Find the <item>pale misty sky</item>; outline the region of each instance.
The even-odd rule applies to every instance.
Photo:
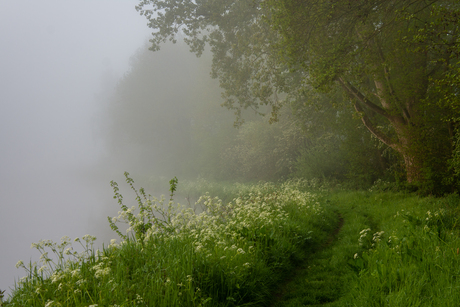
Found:
[[[98,209],[102,202],[111,201],[112,193],[108,182],[102,182],[94,178],[84,181],[77,175],[97,161],[103,149],[97,136],[98,118],[104,107],[103,99],[95,99],[110,90],[110,80],[116,80],[127,70],[130,56],[145,43],[152,31],[147,28],[145,18],[139,15],[134,8],[138,0],[0,0],[0,225],[0,289],[9,291],[18,276],[23,276],[24,272],[14,267],[19,258],[25,262],[38,261],[39,254],[30,249],[31,243],[44,239],[58,240],[63,236],[80,237],[95,227],[89,225],[89,216],[95,213],[101,213],[100,226],[109,227],[104,215]]]

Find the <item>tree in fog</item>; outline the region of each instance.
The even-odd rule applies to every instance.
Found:
[[[158,53],[149,52],[146,48],[138,51],[131,59],[131,69],[118,83],[109,103],[108,115],[109,121],[108,135],[113,153],[128,161],[126,167],[131,170],[137,166],[142,165],[141,173],[145,175],[192,177],[201,176],[214,179],[261,180],[275,180],[291,173],[300,149],[305,143],[303,134],[290,118],[289,112],[284,112],[281,121],[275,125],[270,125],[251,110],[242,114],[246,120],[237,130],[234,126],[234,116],[221,107],[220,89],[217,83],[209,77],[210,58],[207,54],[198,59],[188,52],[184,43],[177,46],[168,45]]]
[[[449,106],[439,106],[433,107],[432,96],[436,95],[435,82],[443,77],[456,52],[449,46],[459,40],[458,23],[454,22],[444,24],[445,29],[432,35],[440,36],[445,40],[433,42],[439,44],[437,50],[430,49],[428,44],[420,49],[421,42],[417,36],[427,36],[427,26],[444,17],[435,13],[438,6],[453,11],[458,9],[458,5],[451,1],[315,1],[269,0],[265,3],[270,9],[270,22],[282,37],[279,44],[285,47],[286,63],[302,66],[299,70],[308,72],[309,84],[320,91],[328,92],[334,87],[340,87],[349,98],[365,127],[382,142],[400,153],[404,160],[408,182],[421,182],[433,176],[433,171],[439,171],[439,166],[449,158],[452,128],[442,121],[446,113],[454,110]]]
[[[173,48],[168,46],[160,53],[152,53],[146,49],[141,49],[131,58],[130,69],[118,83],[110,100],[107,114],[109,125],[107,130],[110,147],[115,155],[121,156],[123,160],[128,160],[129,168],[141,166],[143,174],[153,174],[164,176],[184,175],[193,171],[194,149],[200,141],[193,133],[199,129],[213,129],[214,121],[220,119],[202,117],[200,104],[211,104],[219,108],[220,93],[218,87],[209,76],[209,72],[205,60],[199,61],[184,48]],[[227,123],[228,129],[232,129],[232,119],[228,116]],[[225,126],[224,119],[221,125]]]
[[[144,0],[136,8],[148,18],[150,27],[156,30],[151,41],[153,50],[158,50],[161,43],[168,39],[174,39],[179,32],[184,35],[193,52],[200,54],[208,43],[214,55],[212,73],[220,82],[227,107],[235,110],[238,116],[241,109],[270,105],[274,120],[282,103],[301,97],[308,103],[308,97],[302,97],[304,91],[311,88],[326,93],[338,86],[347,97],[345,101],[358,113],[364,126],[379,140],[399,153],[404,159],[408,182],[423,182],[432,176],[435,169],[446,168],[446,162],[450,155],[450,139],[455,127],[440,121],[457,109],[451,105],[427,103],[439,98],[440,93],[435,83],[446,79],[455,64],[452,57],[458,54],[458,25],[452,17],[459,11],[457,1],[298,1],[294,0],[272,1],[189,1],[185,2]]]

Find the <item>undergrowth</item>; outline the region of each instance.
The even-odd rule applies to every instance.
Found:
[[[88,235],[74,241],[82,243],[83,252],[78,253],[73,249],[69,238],[64,237],[60,244],[49,241],[41,241],[33,246],[43,254],[39,262],[26,265],[20,261],[17,266],[26,269],[28,275],[17,283],[10,298],[3,304],[10,306],[244,306],[266,305],[270,301],[273,290],[292,268],[302,262],[306,251],[314,251],[338,222],[336,214],[326,206],[320,204],[316,195],[302,190],[302,181],[291,181],[277,186],[268,182],[239,188],[238,197],[224,204],[219,198],[205,194],[196,203],[205,210],[197,215],[192,208],[182,206],[172,201],[178,180],[170,182],[171,197],[169,201],[152,197],[142,189],[137,190],[132,179],[125,173],[127,183],[136,194],[136,206],[127,207],[117,184],[112,182],[115,196],[121,208],[118,216],[109,219],[110,226],[120,237],[120,243],[115,240],[101,250],[95,250],[92,246],[95,238]],[[127,223],[128,229],[126,233],[119,229],[120,223]],[[54,252],[57,262],[47,253]]]
[[[344,221],[340,231],[333,242],[308,258],[298,270],[295,277],[286,286],[282,296],[272,305],[278,307],[315,306],[357,306],[361,307],[376,306],[457,306],[460,299],[460,278],[459,197],[455,194],[442,198],[422,197],[409,193],[350,191],[341,191],[323,195],[340,213]]]
[[[73,249],[70,238],[64,237],[60,244],[44,240],[31,245],[42,253],[39,264],[18,262],[18,266],[26,269],[28,276],[20,280],[4,305],[13,306],[271,306],[275,307],[318,306],[457,306],[460,299],[460,198],[456,193],[443,198],[423,197],[407,192],[382,192],[381,188],[370,191],[347,191],[336,188],[332,193],[322,186],[314,193],[308,192],[315,188],[313,183],[301,180],[291,180],[280,184],[262,183],[251,185],[227,185],[220,187],[213,182],[213,193],[220,191],[234,196],[229,203],[205,193],[195,205],[201,208],[199,215],[192,206],[182,206],[174,202],[173,197],[178,188],[178,183],[175,179],[170,182],[170,199],[157,199],[134,187],[134,181],[126,174],[127,183],[136,195],[135,206],[127,207],[117,184],[111,183],[121,209],[117,217],[108,218],[110,226],[120,237],[119,243],[115,240],[101,250],[93,249],[94,237],[87,235],[73,241],[80,244],[81,253]],[[203,191],[209,183],[202,181],[195,184]],[[128,232],[122,231],[121,223],[127,223]]]

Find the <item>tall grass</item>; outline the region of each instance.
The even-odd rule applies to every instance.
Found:
[[[378,211],[386,211],[373,229],[361,230],[359,240],[363,250],[357,253],[349,263],[356,271],[358,275],[355,286],[343,303],[349,306],[458,306],[460,301],[460,250],[458,196],[452,195],[444,199],[422,198],[414,196],[399,198],[400,208],[382,201],[382,197],[389,196],[380,194],[380,201],[387,205],[373,211],[373,215],[376,219]]]
[[[293,279],[283,289],[283,296],[274,302],[273,306],[280,307],[315,306],[357,306],[361,307],[374,306],[458,306],[460,299],[460,267],[459,196],[454,194],[443,198],[423,197],[410,193],[355,191],[336,191],[322,196],[341,214],[343,225],[335,240],[308,258],[299,269]]]
[[[118,216],[109,218],[109,225],[121,237],[100,250],[93,249],[94,237],[87,235],[72,241],[65,236],[60,243],[43,240],[32,245],[42,254],[38,263],[17,264],[28,272],[28,276],[20,280],[4,305],[11,306],[293,306],[457,306],[460,299],[460,199],[457,194],[442,198],[422,197],[413,194],[375,191],[347,191],[335,189],[335,193],[327,192],[325,186],[301,180],[291,180],[281,184],[263,183],[252,185],[211,185],[214,196],[219,190],[233,197],[231,201],[225,202],[206,193],[200,197],[196,205],[202,209],[196,214],[193,207],[179,205],[172,200],[178,186],[176,181],[171,181],[169,201],[164,197],[157,199],[134,187],[134,181],[126,174],[128,184],[135,193],[135,206],[127,206],[116,183],[112,183],[120,208]],[[339,217],[344,221],[340,232],[336,233]],[[195,184],[203,191],[208,183],[202,181]],[[317,193],[307,192],[316,187]]]
[[[143,189],[135,190],[133,180],[126,174],[127,182],[136,194],[136,206],[127,207],[116,183],[111,183],[121,209],[118,216],[109,219],[110,226],[120,237],[119,243],[114,240],[100,251],[91,247],[95,237],[87,236],[74,241],[82,243],[83,252],[78,253],[72,249],[70,239],[64,237],[60,245],[46,240],[33,245],[43,253],[39,263],[17,264],[28,271],[28,276],[19,281],[5,305],[14,306],[245,306],[265,305],[270,301],[273,290],[293,267],[304,260],[306,251],[314,251],[337,223],[337,215],[328,207],[320,204],[316,195],[301,190],[302,181],[292,181],[278,186],[268,183],[240,187],[238,194],[232,201],[225,203],[218,198],[204,194],[196,204],[204,209],[197,215],[193,209],[176,204],[173,200],[158,199],[146,194]],[[48,250],[57,254],[58,262],[47,255]],[[127,223],[127,232],[120,230],[119,223]]]

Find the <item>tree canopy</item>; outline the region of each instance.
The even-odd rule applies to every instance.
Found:
[[[251,108],[258,111],[260,106],[271,105],[273,118],[275,119],[282,100],[277,95],[283,92],[281,88],[287,84],[286,80],[288,70],[286,65],[277,60],[278,46],[274,45],[275,35],[269,24],[263,21],[264,11],[260,0],[230,1],[223,0],[217,1],[158,1],[144,0],[135,8],[148,19],[150,28],[154,29],[151,50],[158,50],[161,44],[168,40],[175,41],[180,37],[190,46],[190,50],[200,56],[208,44],[213,54],[211,75],[219,80],[223,93],[224,101],[223,105],[234,110],[237,115],[237,124],[241,124],[241,110]]]
[[[270,8],[270,22],[283,38],[279,43],[285,48],[286,58],[291,65],[300,65],[302,70],[307,72],[309,84],[319,91],[329,92],[333,86],[340,86],[350,99],[356,112],[360,114],[363,124],[381,141],[401,154],[405,161],[408,182],[426,179],[423,173],[424,162],[431,140],[426,134],[428,130],[435,129],[437,139],[443,134],[441,125],[442,113],[452,111],[451,105],[443,105],[444,110],[430,108],[430,95],[434,94],[434,84],[445,77],[444,71],[450,68],[452,56],[458,56],[459,33],[458,22],[443,23],[443,32],[434,29],[433,25],[444,19],[446,12],[458,11],[458,3],[449,1],[315,1],[267,0],[264,4]],[[392,129],[387,132],[378,125],[378,118],[383,118]],[[438,121],[432,121],[433,114]],[[432,33],[427,32],[427,28],[431,29]]]
[[[242,109],[251,108],[258,110],[261,105],[271,105],[271,119],[275,121],[281,105],[285,104],[308,107],[321,101],[312,97],[312,91],[331,98],[330,92],[343,92],[344,98],[330,102],[338,106],[353,109],[367,129],[382,142],[399,153],[404,162],[408,181],[415,183],[441,181],[435,175],[448,176],[448,162],[452,157],[453,142],[458,118],[459,55],[460,45],[458,18],[460,10],[458,1],[392,0],[337,0],[333,1],[311,0],[248,0],[240,1],[218,0],[184,1],[168,0],[164,1],[144,0],[135,8],[149,20],[149,26],[154,30],[151,50],[158,50],[161,43],[182,37],[197,55],[201,55],[206,45],[210,46],[213,55],[212,76],[219,79],[225,100],[223,104],[239,115]],[[318,109],[324,106],[319,102]]]

